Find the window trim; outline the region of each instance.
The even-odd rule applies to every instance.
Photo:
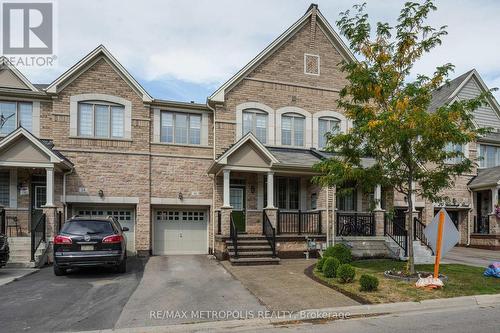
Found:
[[[37,125],[35,121],[35,102],[31,101],[12,100],[2,99],[1,98],[0,103],[7,103],[14,104],[16,105],[15,110],[14,116],[15,120],[15,127],[11,132],[7,133],[0,133],[0,137],[4,137],[8,135],[15,130],[20,127],[20,119],[19,112],[20,114],[20,109],[19,105],[22,104],[27,104],[31,105],[31,122],[32,122],[31,126],[32,128],[30,129],[23,127],[24,128],[30,132],[33,133]]]
[[[275,123],[278,124],[277,122],[275,110],[265,104],[257,102],[246,102],[240,104],[236,106],[236,123],[235,142],[242,138],[243,128],[243,111],[249,109],[253,109],[260,110],[267,113],[268,117],[267,127],[267,136],[266,145],[274,145],[277,140],[275,137],[275,131],[277,131],[277,128],[275,128]]]
[[[83,138],[108,139],[113,139],[115,140],[124,139],[125,133],[125,107],[119,104],[102,101],[82,101],[78,102],[77,123],[77,135]],[[107,116],[108,120],[108,136],[98,136],[96,133],[96,119],[95,115],[96,111],[96,106],[106,106],[108,112]],[[87,135],[81,134],[80,129],[80,105],[92,105],[92,113],[91,117],[92,129],[92,135]],[[123,114],[123,119],[122,136],[113,136],[112,133],[112,107],[121,107]]]
[[[352,127],[351,121],[346,118],[346,116],[341,113],[331,110],[325,110],[317,112],[312,115],[313,119],[313,138],[312,147],[317,148],[315,149],[320,149],[319,144],[319,135],[316,133],[319,133],[319,119],[326,117],[336,118],[340,120],[340,127],[339,129],[340,133],[346,133],[348,129]]]
[[[70,129],[69,137],[73,138],[90,139],[124,141],[130,141],[132,137],[132,128],[131,124],[132,116],[132,103],[128,100],[117,96],[102,94],[81,94],[79,95],[74,95],[70,96]],[[124,107],[124,126],[123,137],[117,138],[107,137],[109,138],[99,137],[94,137],[86,136],[82,137],[78,135],[78,118],[79,102],[88,102],[90,101],[98,101],[108,103],[117,104]]]
[[[248,132],[244,132],[245,128],[244,123],[245,114],[252,114],[253,118],[252,119],[252,129],[249,131],[258,139],[259,139],[257,135],[257,115],[265,115],[266,117],[265,136],[265,140],[262,144],[267,144],[268,140],[269,124],[269,115],[266,111],[259,109],[250,108],[248,109],[244,109],[242,112],[242,117],[241,136],[245,136]]]
[[[203,141],[203,131],[204,133],[203,124],[203,115],[198,113],[188,112],[184,112],[168,110],[160,110],[160,117],[159,121],[160,125],[159,132],[159,143],[165,144],[180,145],[201,146]],[[187,134],[187,142],[183,143],[179,143],[175,141],[176,135],[175,137],[176,125],[176,116],[177,114],[187,115],[187,128],[186,126]],[[168,113],[172,114],[172,142],[162,141],[163,126],[162,126],[164,114]],[[200,128],[199,143],[194,143],[190,142],[191,138],[191,116],[195,116],[200,118]]]

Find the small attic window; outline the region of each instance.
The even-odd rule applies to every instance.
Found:
[[[305,74],[314,75],[320,75],[320,59],[319,55],[308,54],[304,54],[304,72]]]

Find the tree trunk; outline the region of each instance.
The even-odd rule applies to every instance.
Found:
[[[414,190],[413,187],[413,181],[411,176],[408,180],[409,181],[408,190],[409,188],[408,195],[408,220],[407,218],[408,224],[407,242],[408,254],[408,264],[410,273],[412,274],[415,272],[414,261],[413,241],[414,235],[413,213],[414,209],[414,204],[412,195]]]

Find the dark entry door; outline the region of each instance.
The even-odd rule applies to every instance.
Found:
[[[31,188],[31,226],[33,226],[39,219],[42,216],[43,210],[42,206],[46,204],[46,186],[44,182],[33,182]]]
[[[235,224],[237,231],[241,233],[246,231],[246,223],[245,212],[246,208],[245,201],[245,186],[239,186],[237,187],[230,187],[230,204],[232,207],[232,212],[233,220]]]
[[[395,226],[393,231],[395,235],[404,235],[404,231],[406,230],[406,209],[397,209],[396,208],[393,222]]]

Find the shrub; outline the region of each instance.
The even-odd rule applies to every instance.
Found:
[[[322,272],[323,267],[325,260],[326,262],[327,257],[324,257],[324,256],[320,258],[317,262],[315,267],[317,271]]]
[[[340,265],[337,271],[337,278],[339,278],[340,282],[344,283],[348,283],[353,281],[355,276],[355,271],[354,267],[348,264],[343,264],[341,265]]]
[[[341,264],[350,263],[352,260],[352,256],[350,248],[343,244],[336,244],[336,245],[328,247],[325,251],[323,255],[325,257],[333,257],[337,258],[340,262]]]
[[[360,290],[363,291],[372,291],[377,290],[379,283],[379,281],[377,277],[371,275],[363,274],[360,278]]]
[[[322,269],[322,271],[325,277],[329,278],[333,278],[336,276],[337,270],[340,265],[339,259],[331,257],[327,257],[327,258],[324,263]]]

